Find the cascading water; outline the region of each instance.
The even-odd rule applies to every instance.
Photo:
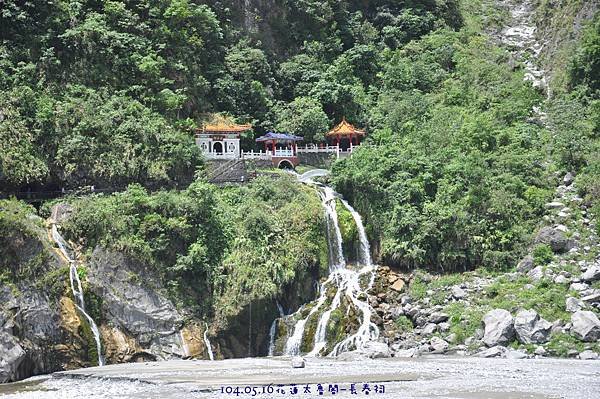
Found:
[[[276,331],[278,321],[277,317],[276,319],[274,319],[271,325],[269,335],[269,341],[268,356],[274,356],[275,347]],[[276,301],[276,303],[279,313],[279,317],[282,318],[285,316],[285,313],[282,306],[279,302],[280,301]]]
[[[360,299],[365,293],[360,284],[361,277],[368,273],[369,279],[367,290],[371,288],[375,277],[375,268],[372,263],[369,244],[360,215],[330,187],[315,183],[311,178],[325,175],[328,171],[315,170],[298,177],[301,182],[317,187],[326,214],[329,255],[329,266],[330,274],[327,279],[320,287],[320,293],[315,305],[306,317],[296,322],[293,333],[287,340],[285,350],[286,355],[299,355],[306,324],[311,316],[317,312],[327,300],[327,287],[333,284],[336,288],[336,292],[328,309],[323,312],[319,318],[315,332],[313,349],[307,355],[319,355],[327,345],[327,328],[333,311],[340,307],[343,295],[349,300],[350,304],[356,307],[362,316],[359,327],[355,333],[335,345],[329,355],[336,356],[342,352],[360,348],[369,341],[376,340],[379,336],[379,328],[370,320],[373,310],[368,303]],[[359,263],[362,268],[358,271],[347,268],[346,262],[344,258],[341,232],[338,221],[336,206],[336,199],[340,199],[345,208],[350,212],[356,224],[359,236]]]
[[[179,335],[183,352],[184,357],[188,357],[189,355],[189,349],[186,342],[185,338],[183,334],[183,330],[180,330]]]
[[[64,257],[69,262],[70,266],[69,276],[71,289],[76,302],[75,306],[77,309],[87,320],[95,340],[98,354],[98,366],[104,366],[105,362],[101,350],[100,332],[96,324],[89,314],[85,311],[85,304],[82,286],[77,269],[75,260],[69,250],[68,245],[58,231],[56,224],[52,221],[51,230],[52,239],[55,241]]]
[[[203,339],[208,353],[209,358],[212,362],[214,359],[214,355],[213,353],[211,344],[207,334],[208,334],[208,324],[206,324],[206,329],[203,335]]]

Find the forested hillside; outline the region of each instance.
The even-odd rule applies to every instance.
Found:
[[[83,0],[29,1],[5,0],[0,5],[0,198],[22,191],[75,191],[90,186],[115,193],[71,196],[35,208],[14,199],[0,199],[0,299],[11,305],[0,309],[4,321],[25,313],[23,324],[41,318],[50,333],[42,339],[23,328],[1,337],[39,355],[6,379],[97,363],[89,326],[77,316],[68,286],[68,266],[47,234],[55,221],[74,249],[90,312],[99,325],[108,360],[114,362],[185,357],[186,342],[195,342],[192,357],[204,357],[208,347],[197,338],[210,333],[222,358],[266,353],[268,328],[280,312],[292,312],[315,297],[315,283],[328,274],[328,249],[322,205],[313,188],[302,186],[293,177],[275,173],[240,186],[218,187],[207,182],[204,161],[193,139],[193,129],[218,114],[254,127],[241,138],[247,150],[255,145],[254,138],[270,129],[300,135],[308,142],[322,143],[326,130],[344,118],[367,131],[367,139],[348,158],[334,162],[329,182],[362,216],[375,261],[385,273],[367,299],[374,309],[387,294],[392,299],[372,317],[386,339],[399,341],[403,329],[422,328],[425,319],[392,312],[403,291],[420,306],[442,306],[458,345],[475,336],[485,310],[539,306],[544,317],[566,323],[565,297],[580,298],[569,286],[541,275],[530,292],[531,276],[500,276],[531,252],[530,268],[569,262],[568,284],[582,273],[576,262],[591,270],[597,262],[600,209],[600,23],[595,2],[575,0],[535,3],[535,20],[548,39],[540,51],[516,58],[516,50],[501,40],[513,2],[485,0],[205,0]],[[593,248],[572,253],[532,241],[543,225],[561,225],[561,237]],[[339,211],[345,250],[355,251],[358,225],[350,211]],[[466,279],[474,302],[445,303],[451,289]],[[526,63],[533,60],[545,66],[543,84],[532,86]],[[470,272],[436,279],[419,271],[407,277],[398,274],[418,269],[436,272]],[[576,203],[563,218],[550,201],[557,199]],[[43,224],[53,209],[64,208],[65,217]],[[329,333],[342,337],[353,329],[340,324]],[[599,283],[590,281],[584,288],[596,296]],[[504,289],[520,293],[509,297],[498,294]],[[344,318],[338,308],[331,320]],[[567,180],[570,188],[556,191]],[[316,330],[316,317],[307,325]],[[168,353],[174,346],[182,353]]]
[[[90,185],[101,187],[122,187],[131,182],[160,186],[189,183],[201,161],[192,143],[190,127],[197,126],[208,112],[226,112],[242,122],[253,122],[257,133],[274,127],[313,139],[326,131],[329,125],[345,116],[361,125],[370,122],[369,111],[379,91],[385,88],[379,75],[394,50],[435,29],[460,27],[462,21],[455,2],[307,1],[218,1],[156,0],[152,1],[4,1],[2,7],[0,30],[0,85],[2,117],[0,132],[0,180],[4,188],[49,187],[56,189]]]

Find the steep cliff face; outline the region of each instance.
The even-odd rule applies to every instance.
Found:
[[[594,17],[598,11],[599,5],[598,1],[580,0],[568,0],[564,1],[552,0],[540,0],[536,9],[534,18],[537,28],[537,38],[543,45],[538,57],[538,62],[547,72],[551,88],[558,90],[564,90],[567,82],[565,71],[569,68],[569,63],[584,28]]]
[[[32,209],[7,201],[0,205],[5,212],[0,219],[0,267],[0,382],[14,381],[32,375],[46,373],[62,369],[80,367],[89,364],[87,357],[88,342],[82,332],[81,323],[70,298],[65,297],[65,282],[68,275],[65,271],[63,262],[53,251],[41,219],[30,213]]]

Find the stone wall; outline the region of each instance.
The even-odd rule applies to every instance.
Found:
[[[331,165],[337,158],[336,154],[332,153],[299,153],[298,156],[301,165],[307,165],[322,168],[329,168]]]

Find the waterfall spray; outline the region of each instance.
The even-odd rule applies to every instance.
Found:
[[[326,170],[314,170],[297,177],[302,182],[317,188],[326,215],[329,256],[329,268],[330,274],[327,279],[320,287],[320,293],[315,305],[306,317],[297,321],[292,334],[287,340],[285,350],[286,355],[299,355],[305,328],[308,319],[319,310],[327,300],[327,287],[333,284],[337,289],[330,306],[320,315],[314,337],[314,347],[307,355],[320,355],[327,345],[327,328],[333,311],[339,308],[343,297],[347,298],[352,306],[358,309],[361,316],[360,324],[356,332],[343,340],[337,343],[328,355],[336,356],[345,351],[359,349],[368,342],[379,338],[379,329],[371,320],[371,316],[374,312],[369,303],[360,299],[372,287],[375,277],[375,267],[371,260],[369,244],[361,217],[355,209],[330,187],[316,183],[311,179],[328,174]],[[357,227],[360,242],[358,263],[363,267],[357,271],[348,268],[343,253],[342,237],[337,215],[336,204],[338,198],[343,205],[351,214]],[[366,290],[362,288],[360,282],[363,275],[368,275],[369,281]]]

